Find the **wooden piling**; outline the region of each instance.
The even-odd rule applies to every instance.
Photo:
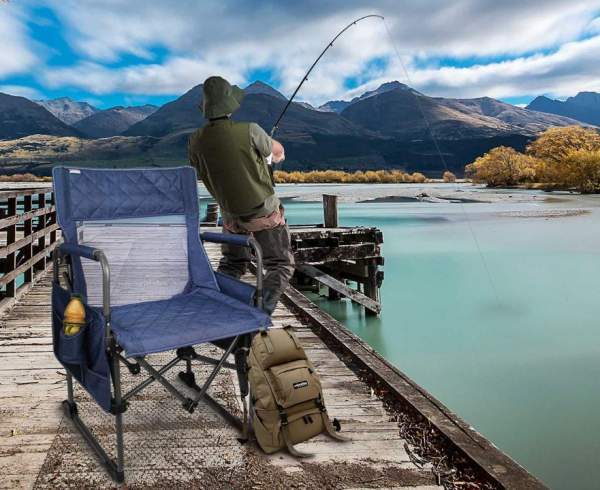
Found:
[[[207,208],[206,215],[203,221],[203,224],[208,225],[216,226],[218,222],[219,210],[219,204],[211,202],[207,204]]]
[[[337,200],[338,196],[334,195],[328,195],[324,194],[323,197],[324,224],[324,228],[338,228],[338,217]]]

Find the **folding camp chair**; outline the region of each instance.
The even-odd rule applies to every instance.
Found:
[[[196,173],[191,167],[159,169],[107,170],[57,167],[53,172],[58,221],[62,229],[64,242],[55,252],[52,306],[54,353],[66,370],[68,397],[63,403],[65,412],[117,482],[124,481],[123,415],[135,395],[155,381],[162,384],[191,414],[201,400],[208,404],[242,432],[241,440],[248,437],[247,393],[248,389],[246,358],[252,334],[271,325],[270,317],[262,311],[262,262],[260,248],[251,236],[211,233],[199,234],[199,211]],[[255,287],[213,271],[200,240],[237,245],[253,249],[257,263],[257,282]],[[112,459],[80,418],[73,395],[73,377],[103,410],[114,415],[116,424],[116,459]],[[206,392],[222,367],[236,368],[242,398],[243,420],[233,415]],[[72,293],[82,295],[86,312],[86,325],[78,334],[67,336],[63,330],[63,313]],[[178,376],[184,383],[197,390],[195,396],[187,396],[163,375],[182,361],[187,369]],[[120,368],[123,363],[134,375],[144,371],[150,376],[123,394]],[[192,359],[215,365],[201,388],[197,385],[192,367]],[[157,370],[147,362],[147,354],[176,350],[175,358]],[[218,360],[197,353],[192,346],[209,342],[225,350]],[[59,271],[63,271],[67,290],[59,284]],[[226,361],[234,353],[235,364]]]

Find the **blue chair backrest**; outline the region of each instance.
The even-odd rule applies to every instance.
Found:
[[[62,229],[65,241],[102,249],[108,257],[111,270],[111,304],[115,305],[170,298],[195,286],[217,288],[215,277],[199,237],[199,211],[196,173],[192,167],[153,169],[100,169],[57,167],[52,169],[58,221]],[[91,306],[101,305],[101,276],[98,264],[86,259],[73,259],[74,290],[86,296]]]

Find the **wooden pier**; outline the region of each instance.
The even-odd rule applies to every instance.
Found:
[[[384,239],[381,230],[373,227],[340,227],[338,218],[337,195],[323,195],[323,223],[310,225],[290,225],[291,242],[296,262],[296,273],[292,282],[296,288],[305,291],[320,292],[320,286],[326,286],[329,300],[338,300],[346,298],[364,307],[367,314],[378,315],[381,311],[380,290],[385,274],[380,268],[385,262],[380,250]],[[218,226],[219,209],[217,204],[209,202],[202,224],[206,226]]]
[[[538,481],[435,399],[295,289],[290,287],[274,314],[275,326],[292,326],[321,375],[326,402],[332,415],[338,418],[351,442],[339,443],[320,436],[297,447],[315,453],[314,459],[298,461],[281,452],[267,457],[252,443],[239,445],[235,432],[212,412],[201,407],[193,414],[187,413],[155,383],[124,414],[128,488],[408,488],[419,489],[464,488],[545,488]],[[70,422],[63,418],[60,403],[66,396],[64,371],[52,353],[50,326],[50,276],[46,268],[4,309],[0,319],[0,488],[106,488],[114,486]],[[104,443],[110,441],[111,420],[80,390],[76,391],[81,414]],[[225,371],[211,389],[215,397],[235,408],[236,399],[234,375]],[[220,248],[209,244],[206,249],[213,264],[219,260]],[[304,263],[322,269],[339,259]],[[149,358],[152,364],[161,364],[163,353]],[[134,376],[127,374],[125,385],[135,382]],[[54,246],[49,239],[39,253]],[[313,230],[301,240],[314,240]],[[330,232],[324,226],[318,239]],[[340,232],[332,228],[331,237]]]

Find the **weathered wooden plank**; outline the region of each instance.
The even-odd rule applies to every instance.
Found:
[[[354,302],[378,314],[380,313],[381,309],[380,303],[349,287],[348,286],[313,266],[306,264],[297,264],[296,269],[308,276],[316,280],[320,283],[336,291],[342,295],[349,298]]]
[[[4,247],[0,248],[0,258],[5,258],[8,254],[12,253],[37,240],[41,237],[48,235],[52,232],[59,229],[58,224],[54,224],[35,232],[30,234],[19,240],[11,244]]]
[[[59,242],[55,242],[39,252],[20,266],[10,271],[0,278],[0,285],[5,285],[13,281],[21,274],[26,270],[39,261],[55,249]]]
[[[18,223],[22,221],[29,220],[36,217],[42,216],[53,213],[55,210],[55,206],[50,206],[14,215],[6,218],[0,219],[0,231],[7,227]],[[0,199],[2,199],[1,195]]]
[[[297,262],[310,263],[316,263],[343,260],[353,260],[378,256],[379,252],[378,246],[374,243],[358,243],[360,244],[341,245],[334,247],[310,247],[297,249],[294,253]]]

